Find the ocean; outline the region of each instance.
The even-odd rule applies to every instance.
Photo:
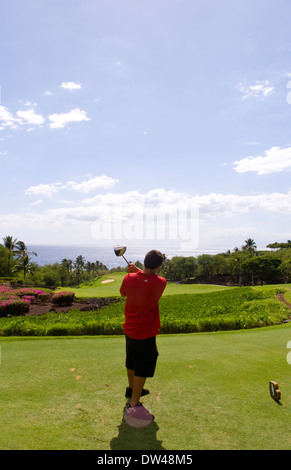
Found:
[[[94,262],[99,261],[106,265],[108,269],[114,268],[119,266],[126,267],[126,263],[122,257],[117,257],[114,252],[114,247],[74,246],[48,245],[27,245],[28,251],[32,251],[37,253],[37,257],[30,253],[31,260],[41,266],[49,264],[60,263],[64,258],[74,261],[80,254],[84,257],[85,261]],[[214,254],[221,252],[221,249],[216,249],[193,250],[193,252],[183,252],[178,250],[174,247],[169,247],[164,250],[158,247],[169,259],[176,255],[183,256],[198,256],[205,253]],[[145,247],[128,247],[124,255],[128,262],[134,262],[138,261],[143,262],[145,255],[151,248]]]

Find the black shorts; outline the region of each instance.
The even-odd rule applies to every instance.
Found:
[[[157,359],[158,355],[159,355],[156,344],[156,336],[146,339],[133,339],[127,336],[126,337],[126,369],[134,370],[135,376],[142,377],[153,377],[154,375]]]

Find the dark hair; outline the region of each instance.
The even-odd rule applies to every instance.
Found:
[[[150,250],[146,255],[144,261],[144,267],[148,269],[154,269],[161,266],[164,260],[164,257],[161,252],[160,252],[156,250]]]

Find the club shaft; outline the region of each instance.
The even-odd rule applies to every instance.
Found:
[[[129,263],[124,256],[123,254],[122,256],[128,265],[129,265]]]

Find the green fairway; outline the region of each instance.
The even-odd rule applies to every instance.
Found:
[[[126,274],[124,271],[120,273],[114,273],[102,276],[96,280],[86,284],[82,284],[78,287],[61,288],[57,291],[67,290],[74,291],[77,297],[80,298],[120,296],[120,292],[119,291],[122,281]]]
[[[291,339],[291,323],[285,325],[244,331],[159,336],[157,341],[160,355],[155,377],[146,382],[152,393],[142,401],[155,415],[156,419],[148,428],[136,430],[128,427],[123,421],[123,409],[125,405],[124,390],[127,384],[124,363],[124,337],[11,338],[1,338],[0,391],[1,395],[0,408],[2,427],[0,438],[0,449],[61,449],[128,450],[132,449],[151,450],[240,449],[291,449],[290,423],[291,419],[291,366],[287,361],[287,344]],[[282,394],[281,405],[272,400],[269,394],[269,380],[277,381]]]
[[[87,284],[82,284],[78,287],[69,287],[56,289],[59,291],[67,290],[74,291],[77,297],[80,298],[120,296],[119,290],[123,279],[127,273],[125,272],[118,273],[114,273],[105,275],[99,278],[99,279]],[[226,286],[222,286],[189,284],[182,284],[170,282],[167,285],[163,295],[171,295],[178,294],[213,292],[227,288]]]

